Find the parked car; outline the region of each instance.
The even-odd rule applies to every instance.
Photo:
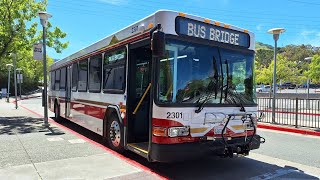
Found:
[[[298,87],[294,84],[292,84],[287,88],[290,89],[296,89]]]
[[[256,87],[256,91],[257,93],[266,92],[270,92],[271,88],[271,86],[270,85],[267,85],[263,86],[258,86]],[[276,91],[278,91],[279,87],[278,89],[278,85],[276,88]]]

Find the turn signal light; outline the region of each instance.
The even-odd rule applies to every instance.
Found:
[[[153,135],[156,136],[167,136],[167,129],[163,127],[153,127]]]

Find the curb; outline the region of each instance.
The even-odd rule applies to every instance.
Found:
[[[279,131],[295,133],[299,134],[308,135],[316,136],[320,136],[320,132],[309,130],[293,128],[280,126],[275,125],[263,124],[258,124],[258,128],[268,129],[271,130],[275,130]]]
[[[154,175],[160,179],[164,180],[168,180],[169,178],[159,174],[151,169],[145,166],[134,160],[130,159],[119,153],[115,151],[114,151],[107,147],[90,139],[83,135],[79,134],[79,133],[54,121],[52,118],[48,117],[48,121],[65,130],[94,145],[95,146],[100,148],[112,154],[130,164],[145,171],[150,173],[150,174]],[[23,105],[21,105],[19,106],[30,112],[40,117],[41,118],[45,117],[44,116],[32,110],[31,110]]]

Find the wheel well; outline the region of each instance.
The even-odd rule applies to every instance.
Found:
[[[105,134],[104,134],[107,128],[107,125],[108,119],[113,113],[116,117],[120,118],[118,117],[118,113],[116,109],[114,108],[108,107],[106,110],[103,121],[103,136],[105,136]],[[120,123],[122,123],[122,119],[121,118],[119,119]]]

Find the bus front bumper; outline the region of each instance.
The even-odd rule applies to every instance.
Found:
[[[231,157],[231,154],[238,153],[236,154],[248,155],[249,151],[254,149],[258,149],[261,143],[260,136],[255,134],[250,145],[244,141],[244,137],[231,138],[231,140],[227,140],[228,146],[226,146],[222,139],[210,140],[203,141],[190,143],[172,144],[160,144],[152,143],[152,147],[151,156],[152,161],[161,162],[172,162],[181,161],[203,157],[207,155],[215,155],[220,156]]]

